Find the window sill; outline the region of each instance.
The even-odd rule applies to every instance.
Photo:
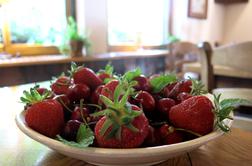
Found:
[[[0,68],[14,67],[27,66],[34,65],[55,64],[65,63],[76,62],[88,62],[92,61],[113,60],[123,60],[139,58],[165,57],[169,52],[166,50],[138,50],[140,51],[126,52],[115,52],[100,54],[92,56],[72,57],[64,55],[52,55],[34,56],[18,57],[6,59],[0,59]]]

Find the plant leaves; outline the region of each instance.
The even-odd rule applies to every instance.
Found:
[[[92,144],[93,144],[94,138],[95,138],[94,135],[93,131],[86,125],[82,124],[81,124],[78,130],[77,135],[77,142],[71,141],[69,141],[63,138],[59,135],[57,135],[57,139],[67,145],[80,148],[85,148]]]
[[[177,79],[175,75],[173,74],[165,74],[167,75],[163,74],[165,75],[161,75],[150,80],[150,83],[152,87],[152,91],[155,93],[157,93],[161,91],[165,86],[173,82],[177,81]]]
[[[126,72],[123,76],[123,78],[122,76],[123,80],[127,80],[128,82],[132,81],[135,77],[139,76],[143,73],[142,72],[140,68],[136,68],[135,70]]]
[[[230,99],[223,99],[220,103],[220,109],[222,109],[228,107],[236,107],[243,104],[245,105],[251,103],[250,101],[243,99],[236,98],[232,98]]]
[[[111,66],[109,62],[105,67],[105,73],[106,73],[112,76],[113,74],[114,69],[112,65]]]

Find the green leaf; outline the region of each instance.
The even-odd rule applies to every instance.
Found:
[[[93,131],[86,125],[82,124],[81,124],[78,130],[77,135],[77,142],[71,141],[69,141],[63,138],[59,135],[57,135],[57,139],[67,145],[80,148],[85,148],[92,144],[93,144],[94,138],[95,138],[94,135]]]
[[[233,98],[229,99],[223,99],[220,103],[220,108],[223,109],[221,108],[232,107],[236,107],[240,105],[244,105],[243,104],[245,105],[251,103],[250,101],[243,99],[236,98]]]
[[[103,103],[108,107],[112,105],[113,105],[113,103],[110,99],[103,95],[100,95],[100,98]]]
[[[123,80],[127,80],[129,83],[131,81],[136,77],[140,76],[142,73],[141,69],[139,68],[134,69],[136,70],[126,72],[123,76],[123,78],[122,76]]]
[[[162,75],[161,75],[150,80],[150,83],[152,87],[152,91],[155,93],[157,93],[161,91],[165,86],[173,82],[177,81],[177,79],[175,75],[174,74],[170,74],[164,75],[166,74]]]
[[[238,106],[242,104],[246,104],[251,103],[248,100],[236,98],[224,99],[221,102],[220,100],[221,94],[217,95],[214,95],[214,99],[215,109],[214,111],[216,115],[217,119],[216,124],[222,131],[226,132],[230,131],[230,129],[224,122],[225,119],[231,119],[231,120],[233,119],[229,116],[232,111]]]
[[[204,85],[201,81],[190,78],[190,79],[192,82],[191,92],[190,92],[193,96],[200,95],[208,93],[208,91],[206,90]]]
[[[105,67],[105,73],[106,73],[112,76],[113,74],[114,69],[112,65],[111,66],[109,62]]]

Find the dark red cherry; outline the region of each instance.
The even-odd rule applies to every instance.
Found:
[[[79,128],[81,124],[81,122],[77,120],[69,120],[66,124],[61,135],[62,135],[62,137],[70,141],[76,141],[76,136]]]
[[[71,85],[69,88],[67,95],[69,98],[71,102],[79,102],[81,99],[88,100],[90,96],[90,89],[87,85],[83,84],[73,84],[75,85]]]

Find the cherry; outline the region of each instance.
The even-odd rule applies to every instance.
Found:
[[[172,91],[177,84],[177,82],[169,84],[164,88],[163,88],[162,92],[164,97],[170,97]]]
[[[178,93],[177,100],[179,103],[182,102],[187,99],[191,98],[193,96],[191,94],[184,92],[183,92],[179,94]]]
[[[155,108],[155,101],[151,94],[145,91],[141,91],[136,95],[136,99],[138,102],[142,107],[144,111],[148,112],[152,112]]]
[[[88,100],[90,96],[90,89],[87,85],[83,84],[74,84],[70,86],[68,91],[67,96],[69,97],[70,101],[75,102],[79,102],[81,99]]]
[[[73,120],[77,120],[81,122],[83,122],[82,116],[83,114],[83,118],[84,118],[88,121],[91,119],[87,120],[87,117],[89,117],[89,113],[90,113],[88,109],[89,108],[83,107],[81,110],[81,108],[77,106],[77,108],[76,106],[73,112],[72,111],[71,118],[69,119]]]
[[[66,124],[61,135],[62,135],[62,137],[70,141],[76,141],[76,138],[78,130],[81,124],[81,122],[77,120],[69,120]]]
[[[58,101],[63,107],[63,108],[68,107],[70,107],[71,103],[70,100],[67,95],[63,94],[62,95],[58,95],[53,98]]]
[[[167,144],[172,144],[181,142],[183,141],[183,137],[182,133],[176,130],[171,126],[167,124],[163,124],[159,129],[159,136],[160,134],[162,144],[169,145]]]
[[[142,90],[145,91],[150,91],[151,88],[148,78],[143,75],[141,75],[139,76],[134,78],[135,82],[136,80],[138,84],[135,86],[133,87],[138,91]]]
[[[171,108],[172,107],[176,104],[175,100],[174,100],[170,98],[163,98],[159,100],[157,104],[158,111],[160,111],[160,112],[168,117],[169,116],[169,112]]]
[[[149,125],[148,134],[146,138],[145,137],[144,145],[149,146],[156,146],[160,144],[160,139],[159,135],[157,135],[156,129]]]

